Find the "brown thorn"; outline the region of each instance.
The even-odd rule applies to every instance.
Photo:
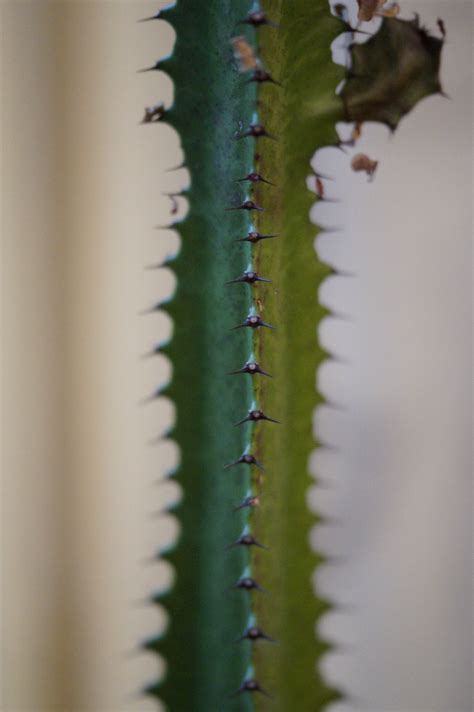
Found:
[[[272,325],[263,321],[260,316],[254,315],[250,315],[245,321],[238,325],[232,328],[231,330],[234,330],[247,327],[251,328],[255,328],[264,327],[274,330],[277,328]]]
[[[248,235],[244,237],[238,238],[234,241],[240,242],[245,241],[254,244],[261,240],[266,239],[274,238],[280,236],[277,234],[261,235],[260,233],[253,231],[248,233]]]
[[[242,636],[236,639],[236,642],[240,642],[244,640],[249,640],[252,642],[259,640],[264,640],[272,643],[276,643],[277,641],[264,633],[259,627],[255,626],[251,626],[246,629]]]
[[[238,580],[234,585],[230,587],[230,590],[235,589],[240,589],[248,591],[256,590],[260,592],[265,592],[265,590],[259,585],[255,579],[246,576]]]
[[[248,24],[254,26],[252,27],[269,26],[275,28],[279,28],[279,25],[269,20],[266,16],[262,11],[257,11],[251,12],[246,17],[237,24]]]
[[[231,544],[224,548],[227,550],[240,546],[250,547],[253,546],[267,550],[270,548],[264,545],[263,545],[256,540],[252,535],[248,534],[243,534],[235,541]]]
[[[241,205],[234,207],[225,208],[225,211],[229,211],[246,210],[250,211],[253,210],[260,211],[264,211],[264,208],[263,208],[259,206],[254,202],[250,200],[245,200]]]
[[[243,178],[237,179],[237,182],[240,182],[249,181],[253,183],[261,182],[274,186],[275,184],[262,177],[262,176],[255,172],[252,172]]]
[[[253,410],[250,410],[245,418],[234,424],[234,428],[247,422],[257,422],[262,420],[272,422],[277,424],[281,424],[281,422],[277,420],[265,415],[262,410],[257,409]]]
[[[261,687],[257,680],[251,679],[244,680],[237,691],[230,696],[234,697],[240,694],[247,692],[253,693],[257,692],[267,697],[271,698],[272,696]]]
[[[256,272],[252,271],[248,271],[243,273],[240,277],[226,282],[225,284],[228,285],[238,283],[246,283],[251,285],[257,282],[271,283],[271,280],[264,278],[260,277]]]
[[[223,469],[228,469],[235,466],[239,464],[253,465],[260,469],[260,470],[265,471],[265,468],[258,462],[254,456],[248,453],[243,453],[236,461],[226,464]]]
[[[161,11],[156,11],[158,12],[154,15],[149,17],[142,18],[136,21],[139,23],[146,22],[148,21],[162,19],[161,16]]]
[[[234,512],[248,507],[251,508],[259,506],[260,502],[259,496],[251,495],[244,498],[240,504],[236,505],[233,509]],[[260,469],[264,469],[260,465]]]
[[[254,362],[247,362],[245,366],[239,369],[232,371],[226,373],[226,375],[249,374],[252,376],[259,374],[272,378],[271,374],[268,373],[261,368],[258,363]]]

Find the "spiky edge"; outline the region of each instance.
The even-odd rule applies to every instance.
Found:
[[[246,411],[253,397],[249,381],[233,380],[224,374],[247,360],[252,344],[246,330],[231,333],[230,329],[248,313],[250,302],[247,290],[228,291],[223,285],[247,267],[250,248],[232,241],[246,232],[247,218],[240,212],[225,213],[225,208],[240,203],[244,192],[236,181],[252,165],[252,150],[233,136],[241,121],[250,123],[256,93],[236,71],[229,41],[248,9],[247,0],[179,0],[179,4],[158,16],[173,25],[177,38],[172,56],[155,67],[168,73],[177,88],[173,106],[160,118],[179,132],[192,183],[188,196],[189,213],[185,221],[176,226],[182,239],[181,249],[173,265],[177,280],[176,296],[165,308],[175,323],[172,342],[161,350],[172,359],[173,382],[163,391],[176,403],[177,422],[172,434],[181,449],[181,464],[176,475],[184,494],[178,511],[181,533],[177,546],[163,557],[174,565],[176,580],[171,591],[152,598],[165,605],[171,622],[164,638],[145,641],[144,648],[164,655],[168,674],[160,684],[151,684],[145,692],[164,701],[170,711],[252,710],[251,699],[230,698],[245,674],[251,659],[248,643],[234,643],[249,619],[249,597],[245,592],[228,590],[244,572],[248,557],[240,548],[226,552],[226,546],[236,539],[246,525],[248,510],[231,511],[250,488],[247,471],[224,471],[224,465],[242,453],[249,441],[249,427],[233,428],[233,423]]]

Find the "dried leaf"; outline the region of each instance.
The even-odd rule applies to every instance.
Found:
[[[389,18],[393,18],[398,16],[400,12],[400,8],[399,4],[395,2],[390,4],[390,6],[383,8],[377,10],[376,15]]]
[[[165,193],[166,196],[170,198],[171,204],[171,209],[170,211],[172,215],[176,215],[178,213],[179,207],[178,201],[177,198],[180,194],[174,193]]]
[[[315,176],[315,191],[317,195],[321,198],[325,197],[324,196],[324,186],[322,181],[319,176]]]
[[[239,64],[239,71],[242,72],[257,68],[257,61],[254,50],[247,41],[244,36],[240,35],[231,39],[231,43],[233,47],[235,57]]]
[[[354,122],[367,121],[379,121],[389,126],[392,130],[396,128],[401,118],[406,114],[423,98],[442,91],[439,76],[443,39],[430,35],[420,24],[416,16],[413,20],[407,21],[394,18],[384,18],[380,30],[363,44],[354,44],[351,49],[351,71],[340,95],[344,103],[346,112],[346,120]]]
[[[351,162],[351,168],[356,172],[364,171],[370,177],[372,177],[378,165],[378,161],[370,159],[366,154],[359,153],[354,156]]]
[[[351,135],[351,139],[350,139],[352,144],[355,144],[357,140],[361,137],[362,131],[362,122],[356,122],[352,130]]]
[[[385,0],[358,0],[359,11],[358,12],[358,17],[359,21],[368,21],[372,20],[377,11],[382,8],[385,3]]]

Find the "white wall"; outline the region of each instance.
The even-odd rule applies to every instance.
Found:
[[[169,403],[138,404],[168,374],[165,361],[139,358],[171,328],[163,317],[137,315],[172,289],[171,274],[143,270],[144,265],[159,262],[176,243],[151,227],[167,220],[170,205],[160,192],[178,187],[181,176],[163,172],[180,161],[178,140],[167,127],[139,127],[143,107],[161,98],[171,102],[172,86],[162,74],[134,74],[172,47],[172,32],[162,23],[135,24],[135,19],[157,11],[155,2],[3,0],[2,10],[2,292],[3,296],[2,589],[2,712],[114,712],[154,708],[133,694],[156,673],[155,660],[132,653],[137,641],[163,624],[156,612],[136,604],[168,574],[143,562],[172,531],[169,522],[147,517],[163,502],[156,480],[175,456],[172,446],[147,447],[173,417]],[[430,28],[441,15],[449,28],[442,77],[451,101],[435,97],[422,102],[390,139],[382,126],[365,126],[361,147],[381,162],[373,184],[350,173],[346,157],[327,151],[317,156],[318,166],[338,176],[333,190],[344,202],[318,209],[317,218],[350,228],[318,239],[319,254],[357,276],[325,283],[323,300],[352,317],[349,321],[328,320],[323,329],[324,340],[348,361],[325,367],[319,375],[324,391],[346,407],[342,413],[319,412],[317,430],[341,448],[341,454],[315,456],[329,488],[315,492],[317,506],[342,523],[315,533],[318,543],[341,557],[338,565],[321,572],[318,585],[347,607],[323,621],[322,629],[342,643],[341,652],[326,659],[326,673],[352,693],[353,703],[338,708],[378,712],[467,712],[470,707],[470,669],[471,495],[469,475],[470,279],[470,2],[409,1],[403,7],[418,10]]]

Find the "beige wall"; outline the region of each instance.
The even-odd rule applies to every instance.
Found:
[[[65,244],[58,229],[62,213],[62,203],[57,200],[60,183],[60,97],[56,77],[57,56],[54,50],[58,27],[57,16],[46,7],[28,18],[18,2],[14,7],[2,8],[2,307],[2,396],[4,405],[2,417],[2,657],[3,709],[34,709],[35,701],[42,707],[62,699],[62,682],[66,674],[62,631],[65,623],[65,599],[62,593],[63,563],[66,553],[64,518],[66,483],[64,476],[66,459],[63,408],[65,366],[63,356],[65,328],[64,293]],[[13,42],[23,50],[13,54]]]
[[[156,661],[135,653],[137,642],[163,624],[157,613],[138,604],[166,576],[145,562],[158,547],[164,522],[151,516],[161,503],[155,484],[164,462],[175,457],[172,447],[147,447],[170,419],[170,407],[139,404],[166,376],[170,369],[159,359],[141,359],[169,326],[159,314],[140,318],[137,313],[157,301],[173,286],[170,273],[145,271],[143,266],[160,262],[169,248],[152,226],[163,220],[170,204],[160,195],[165,186],[161,168],[177,160],[178,141],[171,131],[139,126],[144,106],[164,96],[171,101],[171,88],[150,74],[137,78],[136,69],[153,60],[163,48],[171,48],[172,32],[161,25],[137,25],[136,19],[156,9],[148,2],[45,2],[16,0],[2,3],[2,143],[3,221],[2,225],[3,347],[2,577],[3,647],[2,710],[24,712],[52,709],[103,712],[152,708],[150,702],[132,699],[138,688],[156,675]]]
[[[143,266],[159,262],[177,243],[150,227],[166,221],[170,205],[160,192],[178,187],[183,176],[163,172],[180,161],[178,139],[168,127],[138,126],[144,106],[162,98],[171,103],[172,87],[163,74],[134,74],[172,47],[172,31],[161,23],[135,24],[136,18],[156,12],[159,2],[6,0],[1,3],[2,120],[1,125],[2,234],[2,679],[1,712],[121,712],[154,707],[134,694],[156,672],[155,660],[134,652],[138,640],[164,624],[157,612],[137,604],[170,573],[145,563],[161,542],[172,536],[172,523],[148,516],[159,509],[167,492],[154,484],[177,455],[171,445],[147,446],[173,416],[169,403],[139,404],[170,372],[163,360],[140,357],[171,328],[163,315],[138,316],[172,289],[171,273],[144,270]],[[345,648],[326,662],[327,673],[354,694],[352,709],[375,712],[467,712],[469,708],[470,631],[467,623],[470,573],[469,391],[470,277],[469,72],[470,2],[411,2],[433,26],[439,14],[448,22],[444,84],[453,101],[426,100],[391,139],[381,127],[366,127],[363,146],[382,161],[375,183],[368,185],[332,155],[318,157],[338,178],[335,190],[345,198],[336,221],[352,229],[317,245],[323,255],[358,274],[356,281],[326,283],[323,299],[354,316],[353,322],[327,322],[323,338],[350,362],[320,373],[326,392],[347,407],[343,416],[320,413],[316,425],[344,450],[340,458],[319,463],[334,489],[317,492],[318,507],[344,521],[344,526],[316,534],[323,547],[343,557],[339,567],[321,573],[320,585],[350,609],[325,621],[324,626]]]

